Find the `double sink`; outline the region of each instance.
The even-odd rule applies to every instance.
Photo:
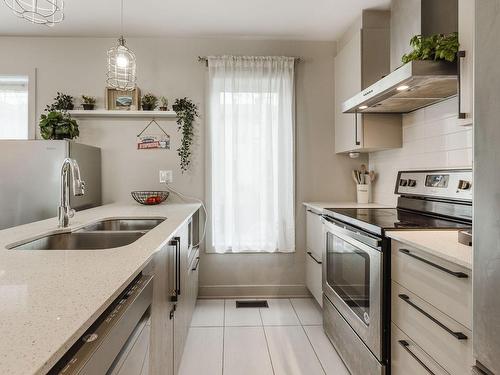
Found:
[[[166,218],[125,218],[121,219],[107,219],[90,224],[73,232],[67,232],[51,234],[41,237],[12,245],[8,249],[17,250],[100,250],[120,247],[131,244],[137,240],[150,230],[154,228],[163,222]]]

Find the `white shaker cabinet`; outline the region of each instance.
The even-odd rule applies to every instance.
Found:
[[[320,305],[322,305],[322,257],[325,235],[323,231],[323,225],[320,214],[312,210],[308,209],[306,212],[306,285],[308,289]]]
[[[389,73],[390,57],[389,53],[390,43],[390,32],[389,28],[390,18],[389,12],[379,11],[364,11],[361,20],[356,21],[343,36],[339,43],[339,49],[335,59],[335,153],[358,152],[367,152],[402,147],[402,115],[386,114],[362,114],[342,113],[342,103]]]
[[[459,41],[461,54],[460,61],[460,85],[459,112],[461,115],[460,124],[465,125],[473,124],[474,80],[474,39],[475,17],[475,0],[458,0],[459,34]]]

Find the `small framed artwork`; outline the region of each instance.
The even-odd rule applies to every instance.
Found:
[[[105,95],[105,104],[107,110],[140,110],[140,90],[137,86],[134,90],[130,91],[125,91],[112,88],[106,88]]]

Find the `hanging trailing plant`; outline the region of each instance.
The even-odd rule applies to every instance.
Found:
[[[196,118],[199,117],[198,106],[186,97],[182,98],[176,99],[172,107],[175,112],[176,112],[177,116],[178,131],[182,133],[181,145],[177,150],[180,160],[180,165],[182,173],[188,170],[191,162],[191,149],[194,133],[193,129]]]

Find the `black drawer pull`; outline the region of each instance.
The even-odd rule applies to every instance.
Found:
[[[405,294],[399,294],[398,297],[418,311],[447,332],[448,333],[456,338],[456,339],[461,340],[467,340],[468,338],[464,333],[460,332],[456,332],[452,330],[421,308],[415,304],[411,301],[409,296]]]
[[[322,262],[318,260],[314,257],[310,251],[308,251],[307,254],[318,264],[322,264]]]
[[[410,344],[405,340],[399,340],[398,342],[404,349],[406,351],[431,375],[435,375],[435,373],[428,368],[426,364],[415,355],[409,348]]]
[[[418,260],[433,267],[449,274],[458,278],[467,278],[469,277],[466,273],[453,271],[450,270],[437,264],[411,253],[409,250],[405,249],[399,249],[399,252]]]

